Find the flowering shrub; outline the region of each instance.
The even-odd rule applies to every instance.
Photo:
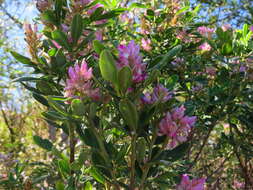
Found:
[[[251,57],[250,50],[253,46],[252,33],[246,24],[242,30],[234,31],[230,27],[213,29],[203,26],[190,24],[196,15],[197,10],[180,9],[179,2],[172,4],[156,5],[132,3],[128,8],[116,1],[77,1],[57,0],[53,1],[39,0],[37,6],[41,12],[39,19],[44,26],[41,37],[30,25],[26,26],[29,51],[32,59],[14,52],[11,53],[18,61],[34,69],[34,76],[15,79],[32,92],[34,98],[46,107],[42,115],[46,121],[68,135],[69,144],[65,151],[59,150],[57,145],[38,136],[34,136],[35,143],[53,154],[53,165],[57,176],[55,180],[47,181],[49,187],[60,189],[80,189],[84,188],[111,189],[160,189],[203,190],[205,179],[212,181],[212,174],[208,174],[203,171],[198,172],[191,181],[186,173],[190,173],[199,159],[214,128],[224,122],[230,123],[230,135],[220,133],[224,141],[221,145],[234,146],[236,155],[245,144],[239,145],[241,130],[249,131],[248,121],[252,121],[252,96],[250,95],[252,83],[252,69],[248,61]],[[141,8],[139,25],[126,16],[132,10]],[[248,170],[245,175],[249,187],[252,183],[252,178]],[[243,69],[237,69],[238,64],[232,62],[233,58],[237,58],[239,63],[243,62]],[[251,130],[243,142],[250,142]],[[247,168],[246,157],[241,169]],[[122,20],[119,15],[124,13],[127,19]],[[201,142],[199,138],[203,133],[205,138]],[[157,12],[156,7],[165,7]],[[180,184],[179,177],[184,174]],[[171,6],[175,8],[175,12],[171,11]],[[241,155],[248,155],[246,150]]]

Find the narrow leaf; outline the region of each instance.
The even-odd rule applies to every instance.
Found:
[[[82,33],[83,28],[83,24],[81,15],[80,14],[76,14],[73,18],[71,26],[71,34],[74,44],[76,44]]]
[[[33,136],[33,139],[36,144],[42,148],[48,151],[51,151],[53,146],[53,145],[48,139],[44,139],[39,136],[35,135],[37,136]]]
[[[56,30],[52,32],[52,36],[53,40],[54,40],[62,46],[69,50],[70,50],[70,45],[69,47],[68,39],[66,34],[59,30]]]

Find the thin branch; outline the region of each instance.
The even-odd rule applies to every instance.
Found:
[[[5,123],[9,131],[10,135],[11,143],[14,143],[15,142],[15,138],[14,137],[15,133],[11,126],[9,122],[6,114],[4,110],[3,109],[2,104],[0,101],[1,112]]]
[[[210,126],[208,133],[203,141],[203,142],[199,150],[199,151],[195,157],[192,163],[187,170],[188,173],[192,168],[199,158],[203,150],[203,149],[205,146],[212,131],[214,127],[214,124],[211,128]]]
[[[0,6],[0,10],[1,8],[2,10],[9,18],[10,19],[15,23],[16,23],[19,28],[22,29],[23,27],[23,23],[16,18],[10,13],[5,9],[6,8],[1,5]]]

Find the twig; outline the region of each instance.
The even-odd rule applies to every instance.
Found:
[[[0,10],[1,8],[3,12],[15,23],[16,23],[19,28],[22,29],[23,25],[23,23],[21,22],[7,11],[1,4],[0,6]]]
[[[208,133],[205,138],[201,146],[199,151],[195,157],[192,163],[187,170],[188,173],[192,168],[200,156],[203,150],[204,146],[205,146],[210,135],[215,125],[214,125],[209,129]]]
[[[14,137],[15,133],[11,126],[10,125],[5,112],[3,109],[2,104],[0,101],[1,112],[3,116],[4,121],[10,133],[10,134],[11,143],[13,143],[15,142],[15,138]]]

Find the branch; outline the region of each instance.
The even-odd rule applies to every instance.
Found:
[[[197,161],[201,154],[203,150],[203,148],[204,148],[211,133],[214,127],[214,124],[211,128],[210,126],[208,133],[203,141],[203,142],[199,150],[199,151],[195,157],[192,163],[187,170],[187,172],[189,172]]]
[[[21,30],[23,27],[23,23],[16,18],[10,13],[5,9],[6,8],[1,5],[0,6],[0,10],[1,8],[2,10],[9,18],[10,19],[16,24],[17,24],[17,25]]]
[[[2,104],[0,101],[1,112],[3,116],[4,121],[10,133],[11,144],[12,143],[16,142],[15,141],[14,135],[15,135],[14,131],[9,123],[8,119],[4,110],[3,109]]]

